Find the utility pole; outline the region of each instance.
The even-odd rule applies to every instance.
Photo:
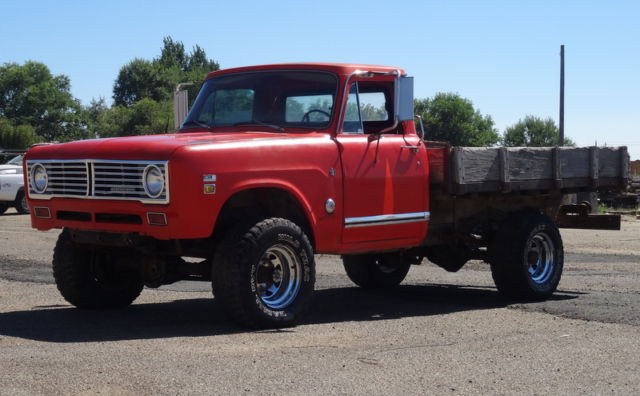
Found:
[[[565,86],[564,78],[565,70],[564,63],[564,45],[561,45],[560,50],[561,63],[560,68],[560,93],[559,116],[559,146],[563,146],[564,142],[564,84]]]

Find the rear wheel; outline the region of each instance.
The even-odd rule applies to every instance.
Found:
[[[117,265],[124,260],[121,256],[113,256],[90,247],[77,244],[71,240],[68,230],[64,230],[61,234],[54,250],[53,267],[53,273],[58,290],[68,302],[80,308],[99,309],[123,307],[129,305],[136,299],[143,289],[143,282],[139,273],[131,266]]]
[[[289,220],[278,218],[271,218],[260,222],[249,228],[240,227],[221,243],[213,265],[212,273],[214,296],[221,301],[228,315],[242,325],[253,328],[274,328],[294,325],[306,311],[311,299],[315,282],[315,265],[312,247],[307,237],[299,227]]]
[[[369,289],[388,288],[394,287],[400,284],[406,276],[409,270],[411,263],[407,260],[399,253],[386,253],[380,254],[346,255],[342,257],[344,267],[349,278],[358,286]]]
[[[29,213],[29,209],[24,191],[19,191],[16,197],[15,201],[14,206],[17,211],[22,214],[27,214]]]
[[[492,275],[497,288],[503,294],[512,298],[538,300],[546,299],[553,294],[559,283],[563,269],[564,257],[562,240],[557,227],[547,216],[537,213],[525,213],[509,218],[494,239],[490,254],[490,260]]]

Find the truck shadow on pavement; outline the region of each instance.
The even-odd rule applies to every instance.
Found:
[[[77,309],[68,305],[46,306],[35,307],[31,310],[0,313],[0,339],[4,336],[59,343],[120,341],[124,340],[211,336],[252,331],[241,328],[226,318],[222,309],[213,299],[198,298],[147,304],[136,304],[121,310],[94,311]],[[391,291],[368,291],[353,287],[322,289],[316,291],[313,303],[308,315],[301,325],[355,321],[371,321],[448,314],[462,311],[492,309],[510,306],[492,289],[470,286],[436,285],[405,285]],[[564,300],[576,298],[574,293],[561,292],[553,296],[551,300]],[[279,330],[295,332],[295,328]]]

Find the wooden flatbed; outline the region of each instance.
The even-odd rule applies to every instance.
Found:
[[[513,148],[497,147],[452,147],[442,142],[426,142],[430,163],[431,211],[430,232],[424,244],[430,245],[446,243],[455,234],[464,238],[477,233],[479,229],[497,229],[511,213],[535,209],[544,213],[560,227],[610,229],[620,229],[620,215],[592,215],[592,208],[587,204],[576,204],[568,195],[579,192],[610,191],[623,191],[629,183],[629,155],[626,147],[517,147]]]
[[[434,142],[427,142],[430,156],[430,165],[432,188],[441,189],[450,195],[482,194],[499,192],[503,194],[530,191],[556,191],[566,193],[624,188],[629,182],[629,155],[626,147],[516,147],[512,148],[500,147],[450,147],[446,143]]]

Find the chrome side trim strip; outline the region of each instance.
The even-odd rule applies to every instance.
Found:
[[[413,213],[393,214],[384,215],[360,217],[345,218],[345,228],[363,227],[406,223],[419,222],[425,222],[430,220],[430,212],[417,212]]]

